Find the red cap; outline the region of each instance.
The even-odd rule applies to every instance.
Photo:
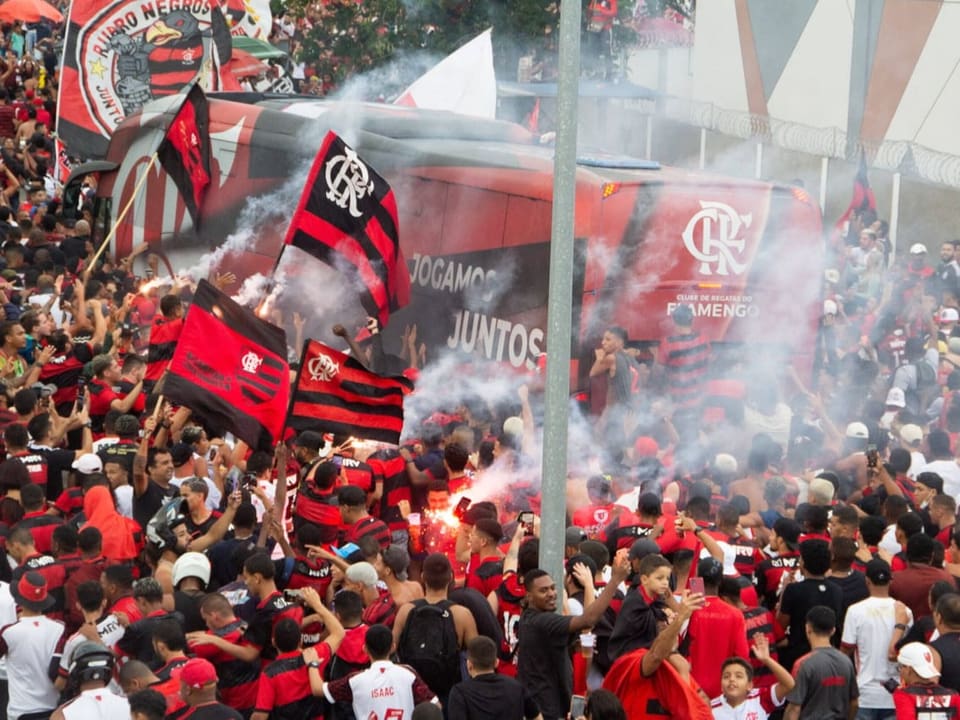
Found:
[[[201,658],[192,658],[180,667],[176,668],[172,671],[172,677],[179,680],[191,688],[199,689],[211,684],[217,683],[218,679],[215,667],[208,660]]]
[[[635,452],[638,457],[655,457],[659,449],[657,442],[652,437],[642,436],[635,441],[634,448]]]

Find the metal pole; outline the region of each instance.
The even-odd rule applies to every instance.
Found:
[[[761,179],[763,174],[762,167],[763,169],[763,143],[759,141],[756,145],[755,156],[755,179]]]
[[[892,265],[896,256],[900,204],[901,182],[901,173],[898,172],[893,174],[892,181],[892,190],[888,237],[891,246],[890,261]]]
[[[577,112],[580,68],[580,32],[581,0],[561,0],[560,13],[557,119],[557,133],[555,154],[547,327],[547,353],[542,471],[542,506],[540,556],[540,567],[548,572],[558,585],[562,582],[566,507],[567,445],[574,246],[574,219],[576,179]]]
[[[699,169],[704,170],[706,166],[706,145],[707,133],[706,128],[701,128],[700,135],[699,162]]]
[[[825,214],[827,194],[827,186],[829,170],[829,157],[823,157],[821,161],[820,186],[819,193],[819,201],[821,212],[821,214]]]

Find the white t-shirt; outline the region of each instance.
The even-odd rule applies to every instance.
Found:
[[[65,720],[113,720],[129,717],[130,713],[129,703],[126,697],[115,695],[105,688],[84,691],[73,700],[65,704],[61,709]]]
[[[350,676],[324,684],[324,695],[330,703],[341,701],[351,702],[356,718],[396,718],[400,720],[409,720],[417,703],[432,699],[436,703],[436,698],[419,676],[408,667],[387,661],[374,661],[370,668]]]
[[[51,660],[59,655],[58,650],[64,627],[62,623],[42,615],[24,617],[13,624],[0,629],[0,654],[6,654],[9,695],[7,710],[8,720],[17,720],[23,714],[55,709],[59,703],[59,695],[48,675]]]
[[[766,720],[770,712],[784,704],[786,698],[776,698],[776,685],[769,686],[769,691],[762,694],[759,688],[752,689],[743,702],[734,708],[729,705],[724,696],[717,697],[711,701],[711,709],[714,720]]]
[[[901,552],[903,549],[900,544],[896,539],[896,524],[892,524],[886,527],[878,547],[891,555],[895,555]]]
[[[17,621],[16,604],[10,592],[10,585],[6,582],[0,582],[0,628],[13,624]],[[6,664],[7,662],[5,657],[0,657],[0,680],[7,680]]]
[[[886,657],[894,630],[896,601],[892,598],[870,597],[849,607],[845,618],[842,636],[842,644],[856,647],[855,664],[857,671],[857,681],[860,694],[860,707],[874,709],[894,709],[893,695],[882,686],[886,680],[899,678],[896,662],[890,662]],[[912,614],[908,608],[908,625],[913,622]]]
[[[114,488],[114,494],[116,501],[116,508],[118,513],[133,520],[133,487],[129,485],[125,485]]]

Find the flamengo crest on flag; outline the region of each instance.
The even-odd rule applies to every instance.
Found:
[[[307,340],[302,354],[300,368],[291,401],[287,424],[296,431],[312,430],[346,435],[398,445],[403,425],[403,398],[412,388],[412,383],[404,377],[384,377],[370,371],[355,359],[313,340]]]
[[[345,273],[351,286],[361,289],[361,302],[368,315],[378,318],[381,326],[386,326],[390,314],[409,303],[410,285],[409,271],[400,249],[396,201],[390,185],[334,132],[328,132],[312,166],[297,208],[284,241]]]
[[[186,319],[164,382],[164,393],[167,398],[228,429],[253,448],[268,450],[281,436],[290,395],[289,368],[286,358],[286,337],[283,330],[257,317],[252,311],[239,305],[203,279],[199,285]]]

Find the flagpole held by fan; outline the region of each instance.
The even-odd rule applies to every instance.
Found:
[[[143,187],[155,162],[159,159],[159,150],[153,153],[148,162],[129,199],[121,211],[106,237],[84,271],[84,275],[85,279],[89,277],[98,260],[110,244],[121,224],[130,210]]]

